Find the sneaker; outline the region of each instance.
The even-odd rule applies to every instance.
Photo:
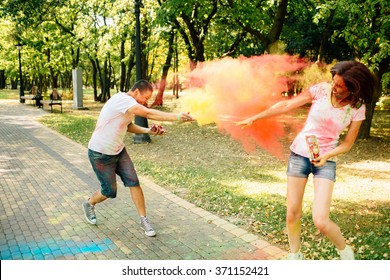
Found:
[[[287,260],[304,260],[304,257],[302,253],[300,252],[296,252],[298,253],[289,253],[287,257]]]
[[[352,246],[346,245],[346,248],[343,250],[338,250],[339,256],[340,254],[340,259],[343,260],[354,260],[355,258],[354,256],[354,252],[352,248],[350,247]]]
[[[141,230],[142,228],[145,232],[145,235],[149,237],[152,237],[156,235],[156,233],[153,229],[147,217],[141,217],[141,224],[140,222]]]
[[[89,203],[88,201],[84,201],[82,204],[83,209],[84,211],[84,215],[87,221],[91,224],[95,225],[97,220],[96,219],[95,211],[94,210],[94,206]]]

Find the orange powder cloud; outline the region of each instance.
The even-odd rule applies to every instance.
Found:
[[[253,151],[257,145],[280,158],[282,154],[280,140],[284,135],[284,125],[278,117],[263,119],[256,122],[251,126],[244,129],[234,123],[262,111],[282,99],[282,92],[287,91],[287,82],[289,78],[307,65],[304,61],[292,56],[284,55],[263,55],[249,58],[227,58],[199,64],[195,70],[191,72],[188,78],[191,91],[181,99],[183,109],[190,112],[197,120],[199,125],[216,123],[221,132],[225,132],[241,143],[248,152]]]

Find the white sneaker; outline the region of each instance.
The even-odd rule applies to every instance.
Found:
[[[141,217],[141,224],[140,222],[141,230],[142,228],[145,232],[145,235],[149,237],[153,237],[156,236],[156,232],[153,229],[147,217]]]
[[[84,210],[84,215],[87,221],[91,224],[95,225],[97,221],[96,219],[96,215],[94,210],[94,206],[89,203],[88,201],[84,201],[82,204],[83,212]]]
[[[340,259],[343,260],[353,260],[355,259],[354,254],[354,252],[352,248],[348,245],[346,245],[346,248],[342,250],[337,250],[340,256]]]
[[[304,257],[302,253],[300,252],[296,252],[298,253],[289,253],[287,257],[287,260],[304,260]]]

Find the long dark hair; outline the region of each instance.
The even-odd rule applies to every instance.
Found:
[[[377,89],[377,79],[369,69],[363,64],[359,62],[355,61],[342,61],[337,63],[332,67],[330,71],[333,78],[336,74],[342,77],[344,81],[346,86],[351,93],[349,97],[351,102],[351,107],[360,107],[364,103],[371,103],[374,95]]]

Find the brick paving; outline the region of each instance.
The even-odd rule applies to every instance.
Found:
[[[127,260],[250,260],[259,259],[268,260],[285,258],[286,252],[248,232],[182,199],[144,177],[139,176],[145,195],[148,215],[157,233],[157,237],[147,238],[139,226],[139,219],[127,189],[118,186],[118,197],[100,204],[96,207],[98,225],[91,225],[86,222],[80,205],[99,185],[88,160],[86,148],[36,122],[36,118],[50,112],[25,104],[3,100],[0,104],[0,200],[0,256],[2,260]]]

